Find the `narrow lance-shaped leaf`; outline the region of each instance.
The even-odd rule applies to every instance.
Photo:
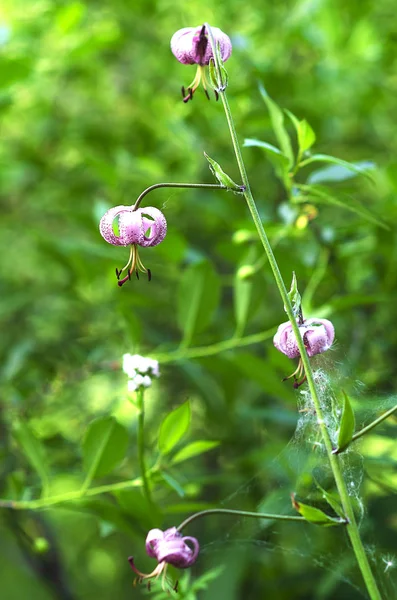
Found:
[[[283,153],[280,149],[271,144],[253,138],[249,138],[244,140],[244,147],[257,147],[263,149],[273,166],[277,176],[288,188],[289,182],[289,173],[290,161],[287,155]]]
[[[314,143],[316,139],[316,136],[312,128],[308,122],[304,119],[300,120],[292,113],[288,110],[285,110],[286,114],[288,115],[292,122],[295,128],[297,135],[299,150],[301,155],[311,147]]]
[[[234,291],[233,295],[234,311],[236,323],[236,330],[235,335],[239,337],[243,335],[246,326],[250,311],[252,297],[253,285],[252,275],[255,273],[254,262],[257,258],[258,251],[256,245],[252,245],[246,254],[235,275],[234,282]]]
[[[342,506],[340,504],[334,496],[330,493],[323,489],[321,485],[315,480],[315,483],[317,487],[321,493],[324,499],[328,503],[338,516],[342,518],[343,519],[345,519],[345,517]]]
[[[322,185],[316,184],[309,185],[301,184],[297,184],[296,187],[303,194],[296,194],[290,199],[295,203],[304,203],[308,202],[316,204],[324,204],[335,205],[354,213],[371,222],[385,229],[390,230],[390,227],[377,217],[357,200],[350,195]]]
[[[338,433],[338,437],[336,453],[343,451],[350,443],[352,439],[355,429],[355,416],[349,398],[343,390],[343,399],[344,397],[342,414]]]
[[[238,193],[242,193],[245,189],[243,187],[238,185],[225,173],[217,162],[211,158],[208,154],[204,152],[204,155],[209,163],[211,171],[220,184],[228,189]]]
[[[158,440],[158,446],[160,453],[164,455],[171,451],[186,433],[189,430],[191,414],[189,401],[187,401],[168,414],[161,423]]]
[[[324,526],[336,526],[345,523],[345,519],[335,518],[331,517],[319,509],[303,503],[299,502],[295,499],[295,494],[291,494],[292,503],[293,507],[309,522],[313,524]]]
[[[190,343],[194,335],[208,326],[219,303],[220,297],[220,281],[211,263],[203,260],[202,262],[189,266],[181,277],[178,294],[177,318],[179,326],[183,333],[182,347],[187,347]]]
[[[259,88],[261,95],[266,104],[269,111],[272,126],[278,142],[283,153],[287,156],[290,165],[292,165],[294,161],[294,157],[290,139],[287,131],[284,125],[284,114],[282,109],[271,99],[262,85],[260,85]]]
[[[20,420],[16,420],[13,425],[13,434],[19,445],[23,451],[27,459],[35,470],[40,478],[42,486],[42,494],[43,496],[47,495],[49,482],[48,466],[43,446],[33,433],[29,425]]]
[[[220,50],[219,43],[217,43],[215,50],[220,72],[220,77],[218,74],[216,67],[214,58],[210,58],[209,69],[209,73],[211,84],[216,92],[223,92],[227,88],[228,82],[228,74],[223,62]]]
[[[88,488],[93,479],[110,473],[123,459],[126,454],[128,443],[128,433],[125,427],[118,423],[113,416],[96,418],[89,425],[85,433],[82,444],[83,460],[83,466],[87,475],[83,486],[83,490]]]
[[[300,167],[301,167],[317,162],[328,163],[338,165],[355,173],[361,175],[363,175],[372,181],[374,180],[370,171],[373,167],[372,163],[365,163],[361,165],[359,164],[349,162],[338,158],[331,155],[321,154],[313,154],[308,158],[304,160],[300,163]]]
[[[203,440],[199,440],[190,443],[180,450],[174,456],[171,461],[172,464],[176,464],[202,454],[220,445],[220,441]]]
[[[293,313],[296,318],[302,319],[301,296],[298,289],[297,280],[295,272],[293,272],[293,276],[290,291],[288,292],[288,296],[292,305]]]

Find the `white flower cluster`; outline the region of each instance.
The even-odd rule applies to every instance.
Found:
[[[129,378],[128,385],[128,391],[133,392],[142,387],[146,388],[151,386],[152,381],[153,376],[157,378],[160,376],[159,365],[158,361],[138,355],[124,354],[123,357],[123,370]]]

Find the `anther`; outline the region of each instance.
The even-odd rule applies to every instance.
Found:
[[[139,281],[139,275],[138,271],[135,271],[136,277]]]
[[[173,588],[173,591],[178,592],[178,588],[179,582],[177,579]]]
[[[151,270],[149,269],[147,269],[148,279],[149,283],[150,282],[152,277],[151,272]]]
[[[186,95],[185,87],[183,85],[181,89],[182,95],[183,99]]]
[[[208,92],[207,89],[204,89],[204,91],[208,100],[210,100],[210,97]]]
[[[119,279],[121,273],[121,269],[120,272],[117,267],[116,268],[115,270],[117,279]]]
[[[217,102],[219,99],[219,94],[217,90],[214,90],[215,98]]]

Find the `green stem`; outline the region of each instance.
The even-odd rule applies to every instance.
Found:
[[[380,423],[391,415],[397,410],[397,405],[385,412],[385,413],[375,420],[362,429],[355,433],[352,437],[351,442],[352,442],[364,435],[379,424]]]
[[[144,389],[142,386],[137,393],[137,406],[139,411],[138,418],[138,438],[137,442],[138,448],[138,457],[142,482],[143,484],[143,491],[149,505],[153,507],[153,503],[149,481],[148,482],[145,454],[145,445],[144,424],[145,412],[144,393]]]
[[[274,330],[273,329],[243,337],[235,337],[210,345],[201,347],[182,349],[178,349],[174,351],[161,353],[162,352],[157,352],[151,353],[151,357],[161,363],[171,362],[180,360],[200,358],[219,354],[221,352],[254,344],[260,343],[271,338],[274,334]]]
[[[296,521],[308,523],[308,522],[304,517],[300,516],[281,515],[266,513],[261,513],[229,509],[223,509],[218,508],[214,509],[209,509],[201,511],[190,516],[186,519],[177,527],[177,531],[180,531],[192,522],[198,518],[213,514],[229,514],[246,517],[286,521]]]
[[[138,209],[140,204],[142,200],[147,194],[156,189],[161,188],[192,188],[221,189],[228,190],[225,186],[218,184],[191,183],[159,183],[151,186],[144,190],[139,196],[133,206],[133,210]]]
[[[361,540],[351,501],[343,475],[339,456],[334,454],[331,439],[325,423],[323,412],[317,392],[312,369],[296,319],[294,315],[291,303],[275,257],[263,226],[252,194],[235,127],[225,90],[219,88],[218,91],[221,98],[227,121],[242,182],[245,187],[244,195],[261,242],[268,258],[277,286],[298,345],[318,423],[345,515],[348,521],[347,530],[355,555],[371,600],[381,600],[381,596],[379,591]],[[210,25],[206,24],[212,49],[218,81],[222,81],[222,77],[218,55]]]
[[[68,492],[54,496],[35,500],[24,500],[20,501],[16,500],[0,499],[0,508],[6,508],[16,510],[34,510],[43,509],[66,502],[82,500],[94,496],[102,494],[115,492],[143,486],[142,480],[140,477],[133,480],[129,480],[90,488],[85,491],[80,489],[76,491]]]

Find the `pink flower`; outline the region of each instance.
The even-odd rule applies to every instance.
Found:
[[[197,64],[198,66],[195,78],[187,89],[188,93],[186,95],[184,86],[182,89],[183,101],[187,102],[192,99],[194,94],[201,81],[208,99],[209,95],[207,89],[208,84],[206,72],[206,68],[213,57],[213,53],[206,29],[205,25],[196,27],[189,27],[178,30],[173,36],[171,40],[171,48],[172,52],[180,63],[185,64]],[[230,57],[232,50],[232,45],[229,37],[217,27],[210,27],[214,38],[215,44],[219,45],[220,53],[223,63]]]
[[[118,285],[122,286],[126,281],[130,279],[133,271],[139,279],[139,271],[148,274],[149,282],[151,278],[151,271],[145,268],[139,256],[138,250],[137,246],[147,247],[156,245],[162,242],[165,237],[167,230],[167,225],[166,220],[161,211],[156,208],[152,207],[139,208],[134,211],[132,206],[127,206],[121,205],[109,209],[101,219],[99,227],[101,235],[108,243],[118,246],[124,246],[131,245],[130,255],[127,264],[120,270],[116,269],[116,275],[118,279]],[[118,218],[118,223],[119,235],[115,234],[113,226],[116,218]],[[120,281],[120,275],[127,270],[127,275]]]
[[[135,566],[133,557],[128,558],[131,567],[137,575],[137,579],[140,584],[143,580],[148,580],[148,586],[150,583],[150,579],[154,578],[157,580],[162,575],[162,586],[165,591],[167,580],[166,575],[167,565],[169,564],[182,569],[190,567],[196,561],[199,551],[199,544],[196,538],[192,537],[183,537],[181,533],[174,527],[164,531],[157,529],[150,530],[146,539],[146,551],[149,556],[156,559],[158,563],[154,570],[150,574],[145,574],[139,571]],[[172,589],[176,590],[176,586]],[[189,542],[189,546],[186,542]]]
[[[326,319],[314,319],[304,320],[302,324],[299,324],[299,330],[309,357],[322,353],[329,349],[333,342],[335,333],[332,323]],[[280,325],[273,341],[276,348],[290,358],[300,357],[300,353],[295,335],[292,329],[291,323],[289,321]]]

